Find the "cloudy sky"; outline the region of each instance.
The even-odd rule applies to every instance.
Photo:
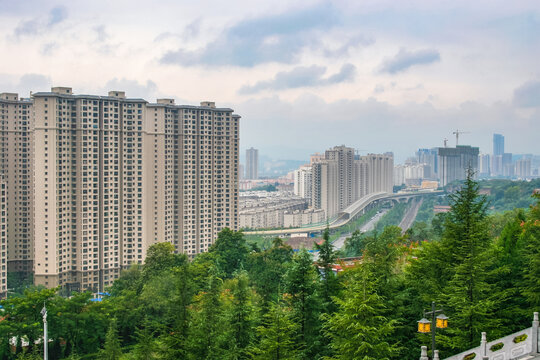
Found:
[[[75,93],[105,94],[109,90],[125,90],[130,97],[142,97],[153,102],[158,97],[175,97],[179,103],[194,104],[204,100],[216,101],[217,105],[232,107],[243,117],[241,125],[241,148],[257,147],[262,154],[281,159],[306,159],[310,153],[344,143],[365,152],[394,151],[399,161],[413,154],[416,148],[440,146],[446,137],[455,145],[454,129],[471,132],[462,136],[460,143],[477,145],[485,152],[491,152],[492,133],[503,133],[506,138],[506,152],[540,154],[540,1],[496,0],[326,1],[234,0],[224,1],[101,1],[0,0],[0,91],[17,92],[23,96],[55,86],[72,86]]]

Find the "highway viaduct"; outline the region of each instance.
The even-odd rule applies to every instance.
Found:
[[[265,230],[243,231],[247,235],[288,235],[302,233],[315,233],[322,232],[327,226],[331,229],[335,229],[348,224],[348,223],[364,213],[364,210],[377,203],[386,201],[401,202],[409,200],[416,197],[444,193],[442,190],[421,191],[406,193],[393,193],[379,192],[371,194],[361,198],[351,205],[338,213],[338,215],[331,219],[326,223],[311,224],[306,227]]]

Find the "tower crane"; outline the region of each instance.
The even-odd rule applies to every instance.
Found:
[[[471,132],[462,131],[455,129],[457,130],[452,133],[456,136],[456,146],[458,146],[459,136],[461,134],[467,134]]]

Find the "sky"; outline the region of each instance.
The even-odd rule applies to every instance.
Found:
[[[481,152],[491,153],[493,132],[505,135],[507,152],[540,154],[540,1],[456,0],[283,1],[279,0],[179,1],[101,1],[0,0],[0,92],[16,92],[25,98],[32,92],[49,90],[51,86],[70,86],[76,94],[105,94],[110,90],[125,90],[128,97],[141,97],[152,102],[161,97],[174,97],[179,104],[197,104],[202,101],[215,101],[218,107],[232,107],[242,117],[240,137],[241,151],[250,147],[260,148],[260,153],[275,159],[308,159],[311,153],[342,144],[358,149],[360,153],[393,151],[399,163],[419,148],[442,146],[445,138],[454,146],[456,129],[467,132],[460,137],[460,144],[479,145]]]

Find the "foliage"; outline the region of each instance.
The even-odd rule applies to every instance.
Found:
[[[383,298],[377,294],[378,286],[372,264],[365,263],[350,271],[344,283],[343,297],[335,299],[338,309],[334,314],[326,316],[327,322],[325,326],[326,333],[331,339],[331,346],[335,353],[334,359],[350,359],[381,360],[395,358],[398,354],[398,347],[392,340],[391,336],[396,326],[396,321],[386,318],[384,314],[386,310]]]
[[[228,278],[232,277],[233,273],[238,269],[242,269],[245,264],[248,252],[245,240],[241,232],[235,232],[226,227],[218,234],[218,238],[209,250],[217,255],[217,262],[219,270]]]
[[[118,331],[117,326],[116,319],[112,319],[109,326],[106,337],[105,343],[103,349],[98,353],[98,358],[104,360],[119,360],[122,355],[122,351],[119,337],[118,336]]]
[[[342,262],[332,247],[330,230],[325,230],[316,263],[306,250],[296,253],[278,237],[263,248],[247,245],[243,234],[226,229],[220,233],[210,252],[201,254],[190,260],[183,255],[175,254],[169,243],[151,245],[144,265],[134,265],[124,271],[101,301],[93,301],[91,293],[67,293],[58,289],[27,288],[21,295],[0,301],[0,359],[34,359],[42,354],[42,347],[37,345],[43,331],[40,311],[45,303],[48,311],[51,360],[70,358],[175,359],[391,359],[416,360],[420,346],[429,343],[428,335],[416,334],[416,322],[434,300],[450,319],[449,327],[437,334],[437,345],[444,357],[477,345],[482,330],[494,338],[529,327],[531,312],[540,310],[540,196],[533,198],[529,209],[490,214],[486,200],[478,194],[478,184],[469,178],[457,192],[450,196],[451,211],[415,224],[403,235],[398,227],[388,226],[367,234],[356,232],[346,241],[345,253],[361,258],[355,265]],[[22,349],[23,339],[33,346]],[[12,352],[8,340],[14,340],[16,345]],[[337,274],[333,271],[340,266],[345,270]],[[433,202],[444,202],[437,196]]]
[[[286,287],[287,299],[292,309],[293,318],[299,326],[298,331],[295,337],[297,341],[297,347],[299,351],[298,359],[314,359],[319,351],[320,341],[320,323],[319,318],[321,309],[321,305],[317,290],[318,273],[313,265],[312,256],[303,248],[298,254],[293,257],[292,263],[286,275]]]
[[[374,229],[378,232],[382,231],[386,226],[398,226],[401,221],[406,211],[410,204],[404,203],[397,203],[378,221]]]
[[[257,334],[260,339],[259,343],[251,349],[250,352],[253,360],[291,360],[297,358],[298,351],[295,346],[295,335],[298,330],[298,324],[294,321],[290,307],[286,306],[283,300],[279,300],[271,303],[269,309],[264,316],[264,324],[257,327]]]

